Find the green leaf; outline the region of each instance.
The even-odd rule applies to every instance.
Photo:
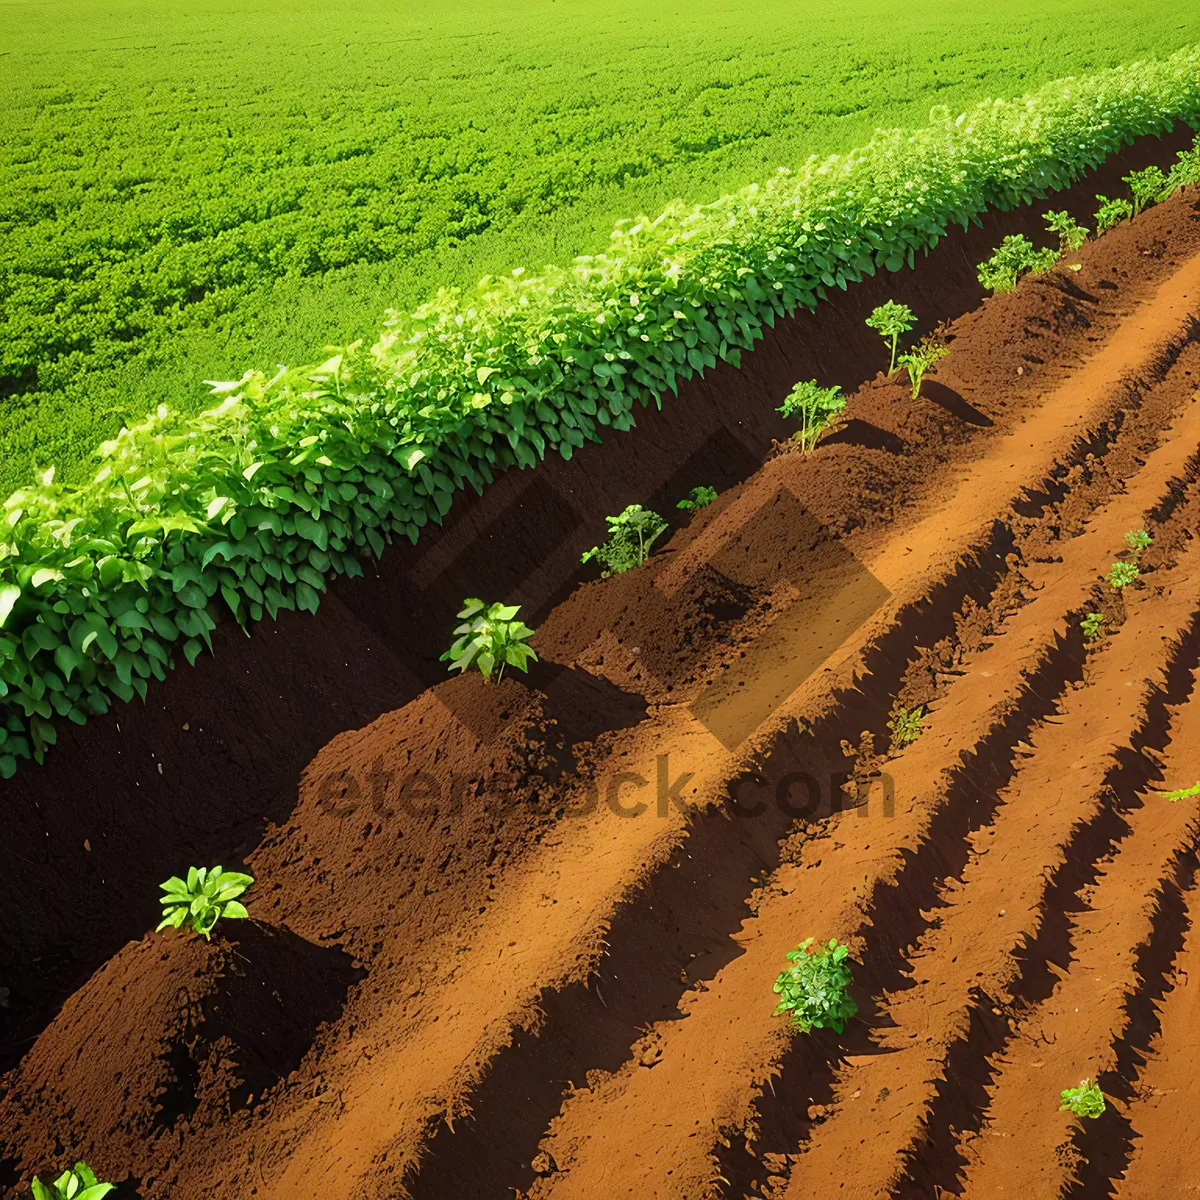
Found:
[[[0,588],[0,629],[3,628],[15,605],[20,598],[22,593],[20,588],[13,584],[2,584]]]

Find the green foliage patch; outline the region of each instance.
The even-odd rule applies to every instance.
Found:
[[[809,949],[815,939],[809,937],[785,957],[793,964],[779,974],[773,989],[780,997],[775,1013],[791,1012],[794,1026],[805,1034],[817,1028],[832,1028],[839,1034],[844,1033],[845,1023],[857,1013],[857,1004],[847,995],[852,978],[847,962],[848,947],[831,938],[826,946],[814,951]]]
[[[815,446],[821,434],[837,416],[844,412],[847,402],[837,385],[822,389],[814,380],[797,382],[777,411],[788,418],[797,417],[800,422],[800,428],[793,436],[805,453],[810,452]]]
[[[978,281],[986,288],[996,293],[1006,293],[1014,290],[1020,277],[1026,274],[1039,274],[1052,269],[1058,260],[1059,252],[1052,248],[1038,249],[1022,234],[1006,236],[1001,245],[985,263],[978,264]]]
[[[215,923],[221,918],[244,919],[250,914],[238,899],[255,881],[249,874],[224,871],[220,865],[209,868],[190,868],[186,878],[172,877],[161,885],[163,918],[156,930],[181,928],[198,932],[208,941]]]
[[[1061,1094],[1060,1111],[1070,1111],[1077,1115],[1095,1119],[1104,1112],[1106,1105],[1104,1097],[1097,1083],[1093,1080],[1085,1079],[1077,1087],[1064,1089]]]
[[[715,488],[707,485],[701,485],[692,489],[688,496],[678,502],[676,508],[682,510],[695,511],[706,507],[717,499],[718,494]]]
[[[623,573],[644,564],[654,542],[667,528],[667,522],[658,514],[639,505],[630,505],[619,515],[606,518],[609,535],[604,543],[585,552],[581,557],[581,562],[586,563],[596,557],[604,566],[602,577]]]
[[[537,661],[537,653],[526,644],[534,631],[516,618],[521,606],[498,603],[486,605],[479,598],[468,598],[458,615],[461,623],[455,630],[456,640],[440,661],[450,661],[450,670],[466,672],[472,667],[478,669],[490,682],[495,671],[495,682],[499,683],[507,665],[526,672],[530,660]]]

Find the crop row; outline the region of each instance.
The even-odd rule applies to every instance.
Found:
[[[245,627],[285,610],[315,611],[329,575],[360,573],[359,558],[445,517],[459,488],[484,486],[511,466],[532,467],[552,448],[567,457],[608,428],[630,429],[637,405],[660,404],[665,393],[722,360],[734,365],[775,320],[875,271],[911,265],[956,223],[965,226],[988,206],[1011,208],[1060,188],[1138,136],[1165,130],[1178,120],[1200,125],[1200,49],[1166,59],[1052,84],[1018,101],[988,103],[910,134],[884,133],[860,151],[820,160],[702,208],[672,208],[655,220],[622,223],[607,254],[579,259],[573,269],[483,281],[474,296],[444,293],[409,316],[393,315],[374,346],[352,345],[322,364],[214,385],[218,406],[191,419],[175,418],[164,408],[100,448],[101,468],[86,485],[65,485],[51,472],[7,500],[0,538],[0,774],[12,775],[20,758],[41,758],[61,717],[80,723],[162,680],[179,652],[194,662],[224,609]],[[1170,187],[1192,180],[1196,158],[1187,156],[1170,175]]]

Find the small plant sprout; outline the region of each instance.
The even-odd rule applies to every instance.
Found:
[[[1106,619],[1103,614],[1093,612],[1085,615],[1080,622],[1081,628],[1085,639],[1090,642],[1096,642],[1102,635],[1102,628]]]
[[[1170,802],[1174,803],[1180,800],[1189,799],[1200,795],[1200,781],[1198,781],[1190,787],[1168,792],[1163,794],[1164,798]]]
[[[786,417],[799,416],[801,429],[793,436],[806,454],[814,448],[820,435],[826,428],[846,407],[846,400],[837,386],[822,388],[813,380],[796,384],[777,410]]]
[[[1200,135],[1196,135],[1192,150],[1178,152],[1177,161],[1173,166],[1167,178],[1167,182],[1162,199],[1165,199],[1184,186],[1200,183]]]
[[[450,670],[469,671],[474,665],[490,682],[495,671],[495,682],[500,683],[506,665],[527,672],[529,660],[538,661],[535,651],[526,644],[534,631],[516,618],[521,606],[496,603],[486,605],[479,598],[467,598],[458,616],[461,622],[454,631],[456,639],[451,647],[438,661],[450,661]]]
[[[1079,1116],[1097,1118],[1105,1111],[1106,1103],[1098,1084],[1094,1080],[1084,1079],[1078,1087],[1064,1089],[1061,1093],[1060,1111],[1070,1111]]]
[[[1135,563],[1127,562],[1114,562],[1111,567],[1108,577],[1109,584],[1116,590],[1120,590],[1136,581],[1140,575],[1140,569]]]
[[[42,1183],[36,1176],[31,1183],[33,1200],[100,1200],[114,1190],[115,1184],[99,1182],[94,1173],[85,1162],[81,1161],[75,1164],[73,1169],[65,1171],[49,1185]]]
[[[694,487],[687,498],[679,501],[676,507],[683,510],[695,511],[706,507],[717,499],[718,494],[715,488],[705,485]]]
[[[1127,532],[1124,538],[1126,545],[1136,560],[1140,560],[1143,551],[1152,544],[1153,538],[1144,528],[1139,530]]]
[[[925,373],[933,366],[951,352],[945,339],[937,334],[930,334],[920,340],[909,352],[899,355],[897,361],[907,369],[912,389],[912,399],[919,399],[920,386]]]
[[[845,1023],[857,1013],[857,1006],[847,993],[853,978],[847,964],[848,948],[832,938],[823,949],[815,951],[809,949],[814,939],[809,938],[785,956],[793,964],[778,975],[773,991],[781,996],[774,1015],[791,1011],[793,1026],[806,1033],[819,1028],[832,1028],[839,1034],[844,1032]]]
[[[644,564],[654,541],[667,529],[667,523],[660,515],[639,505],[630,505],[617,517],[605,517],[609,528],[609,536],[606,542],[587,551],[581,557],[581,562],[585,563],[597,557],[604,565],[603,577],[619,574]]]
[[[877,331],[889,342],[891,353],[891,360],[888,373],[889,376],[895,372],[898,338],[901,334],[909,332],[916,325],[916,316],[908,306],[890,300],[885,304],[875,308],[870,317],[866,319],[866,324]]]
[[[1122,199],[1116,199],[1110,200],[1104,196],[1097,194],[1096,199],[1101,202],[1101,206],[1097,211],[1094,218],[1098,235],[1105,233],[1133,216],[1133,208],[1129,201]]]
[[[1159,200],[1167,189],[1168,180],[1160,168],[1154,165],[1124,177],[1123,181],[1129,186],[1133,197],[1133,214],[1135,218],[1143,209]]]
[[[1006,293],[1014,290],[1020,277],[1026,273],[1036,274],[1045,272],[1054,267],[1059,257],[1058,251],[1051,249],[1037,249],[1023,234],[1008,235],[991,258],[978,266],[978,279],[983,286],[994,293]]]
[[[1065,211],[1051,211],[1045,214],[1045,220],[1049,231],[1059,237],[1059,254],[1065,254],[1068,250],[1073,251],[1080,249],[1087,239],[1089,230],[1081,226]]]
[[[897,703],[893,709],[887,727],[890,732],[890,750],[894,755],[917,740],[922,731],[923,711],[921,706],[916,706],[909,710]]]
[[[164,894],[160,899],[164,917],[155,932],[169,927],[189,929],[210,940],[213,927],[219,918],[247,918],[249,913],[237,899],[254,881],[251,875],[224,871],[219,865],[209,868],[189,868],[186,880],[174,876],[160,885]]]

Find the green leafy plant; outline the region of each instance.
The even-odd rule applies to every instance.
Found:
[[[1140,568],[1133,562],[1116,562],[1111,565],[1108,580],[1113,588],[1119,590],[1134,583],[1140,577]]]
[[[1154,542],[1152,537],[1144,528],[1139,530],[1126,532],[1124,539],[1127,546],[1136,559],[1140,559],[1142,553]]]
[[[857,1013],[857,1006],[847,993],[853,978],[847,963],[848,948],[832,938],[823,949],[815,951],[809,949],[814,939],[809,937],[785,957],[793,964],[779,974],[772,990],[781,997],[774,1013],[792,1012],[793,1026],[806,1033],[818,1028],[832,1028],[839,1034],[844,1033],[845,1023]]]
[[[1086,242],[1089,230],[1076,222],[1066,210],[1061,211],[1050,211],[1045,216],[1048,230],[1059,237],[1059,254],[1077,250]]]
[[[1085,615],[1080,622],[1081,627],[1084,637],[1089,641],[1096,641],[1102,636],[1102,628],[1106,619],[1103,614],[1093,612]]]
[[[897,704],[893,709],[887,727],[890,732],[890,749],[893,754],[898,752],[918,739],[921,733],[924,713],[921,705],[909,709]]]
[[[935,333],[922,338],[909,352],[899,355],[898,362],[907,369],[912,389],[912,399],[918,399],[922,380],[926,372],[950,353],[949,345],[942,335]]]
[[[978,282],[994,293],[1006,293],[1014,290],[1020,277],[1026,273],[1037,274],[1054,268],[1058,258],[1058,251],[1051,249],[1038,249],[1022,234],[1008,235],[989,260],[978,265]]]
[[[793,437],[806,454],[814,448],[820,435],[837,416],[844,411],[847,402],[837,386],[822,389],[814,380],[797,383],[777,410],[786,417],[799,417],[801,427]]]
[[[1060,1111],[1070,1111],[1076,1115],[1096,1119],[1105,1111],[1106,1103],[1098,1084],[1094,1080],[1084,1079],[1077,1087],[1064,1089],[1061,1093]]]
[[[1164,798],[1171,802],[1176,802],[1180,800],[1192,798],[1200,795],[1200,780],[1190,787],[1168,792],[1163,794]]]
[[[1123,181],[1129,186],[1133,196],[1133,214],[1135,218],[1143,209],[1159,200],[1166,190],[1168,181],[1162,170],[1155,164],[1124,177]]]
[[[630,505],[618,516],[605,518],[609,529],[609,536],[606,542],[587,551],[580,558],[584,564],[597,557],[604,565],[603,577],[621,573],[643,565],[655,540],[667,529],[667,522],[658,514],[639,505]]]
[[[717,499],[718,494],[715,488],[705,485],[694,487],[688,497],[678,502],[676,508],[693,511],[706,507]]]
[[[1191,150],[1179,152],[1176,162],[1169,172],[1163,198],[1166,198],[1183,187],[1200,183],[1200,135],[1196,136]]]
[[[883,305],[876,307],[866,320],[866,324],[880,333],[890,345],[891,358],[888,374],[894,373],[897,353],[898,337],[912,329],[916,323],[915,313],[907,306],[890,300]]]
[[[99,1182],[94,1173],[84,1161],[78,1161],[71,1170],[65,1171],[50,1184],[43,1184],[36,1176],[31,1183],[32,1193],[34,1200],[100,1200],[114,1190],[115,1184]]]
[[[496,603],[486,605],[479,598],[467,598],[458,616],[461,622],[454,631],[456,640],[438,661],[450,661],[450,669],[465,672],[475,666],[490,682],[495,671],[495,682],[499,683],[507,665],[526,672],[530,661],[538,661],[536,652],[526,644],[534,631],[516,618],[521,606]]]
[[[1101,202],[1101,206],[1095,214],[1094,218],[1098,235],[1105,233],[1133,216],[1133,207],[1129,201],[1120,198],[1110,200],[1104,196],[1098,194],[1095,198]]]
[[[209,940],[215,923],[222,918],[248,918],[248,911],[237,899],[255,882],[249,874],[224,871],[219,865],[209,868],[189,868],[186,880],[175,876],[160,885],[164,894],[160,899],[164,917],[155,931],[170,927],[189,929]]]

